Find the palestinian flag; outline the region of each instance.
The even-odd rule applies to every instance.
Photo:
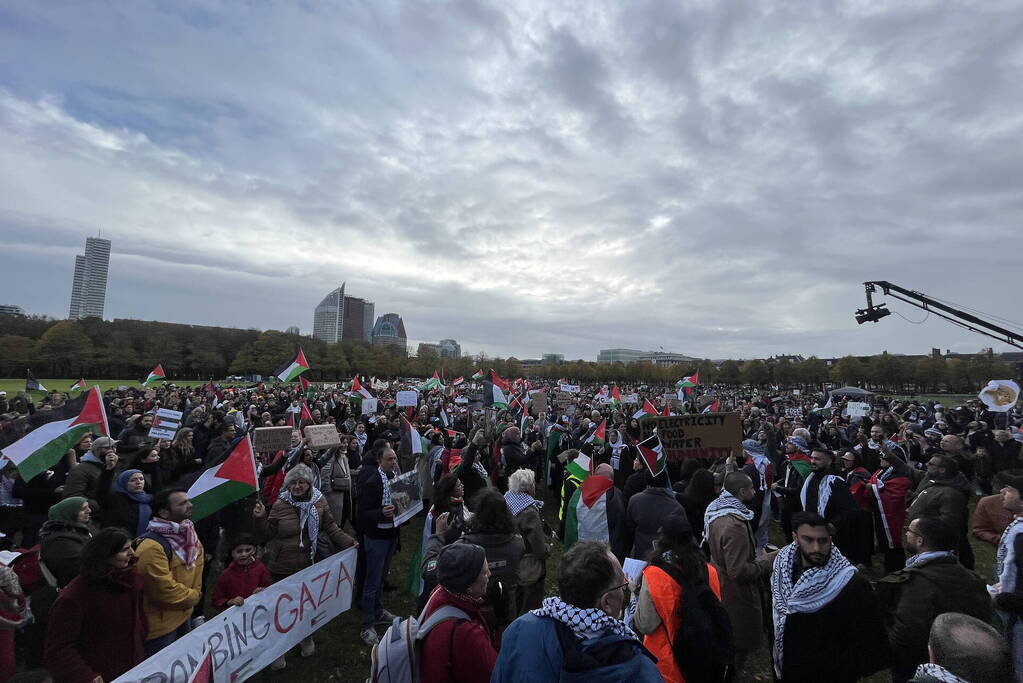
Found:
[[[46,392],[47,390],[34,376],[30,369],[28,370],[26,380],[26,391],[41,391]]]
[[[619,389],[616,384],[612,386],[611,395],[611,399],[610,404],[613,409],[617,409],[621,405],[622,401],[622,397]]]
[[[506,380],[501,378],[495,371],[491,370],[490,373],[490,382],[501,389],[502,391],[507,392],[511,389],[510,383]]]
[[[414,427],[404,415],[401,415],[402,430],[401,433],[401,448],[411,454],[421,454],[429,451],[429,441],[424,438]]]
[[[481,368],[471,376],[471,379],[475,380],[479,380],[484,378],[484,374]]]
[[[418,387],[418,391],[427,391],[435,389],[443,389],[444,387],[436,370],[433,375],[434,376]]]
[[[313,423],[314,419],[309,408],[307,404],[304,400],[301,405],[301,412],[300,419],[303,425]]]
[[[599,401],[605,399],[609,397],[609,389],[605,384],[598,393],[594,396],[595,400]]]
[[[657,410],[653,403],[648,399],[644,398],[643,407],[631,417],[638,419],[648,415],[653,416],[657,416]]]
[[[606,444],[606,420],[602,420],[590,436],[586,439],[586,443],[589,443],[600,446]]]
[[[585,480],[590,474],[592,470],[592,462],[590,457],[584,454],[580,453],[573,461],[568,464],[566,468],[570,475],[581,481]]]
[[[3,455],[17,466],[23,480],[27,481],[53,466],[87,433],[109,436],[109,427],[99,387],[95,385],[78,398],[58,408],[15,420],[3,434],[11,441],[0,441]]]
[[[161,364],[158,364],[141,383],[143,386],[148,387],[166,379],[165,374]]]
[[[369,390],[362,386],[362,385],[357,374],[352,380],[351,387],[348,393],[351,397],[360,401],[365,398],[373,398],[373,396]]]
[[[702,411],[704,413],[718,412],[720,409],[720,399],[715,399],[712,403],[708,404]]]
[[[798,471],[802,478],[804,479],[811,473],[811,460],[808,455],[799,451],[793,453],[787,454],[786,457],[791,466]]]
[[[68,391],[80,391],[85,390],[86,386],[86,382],[83,378],[71,385]]]
[[[305,357],[303,352],[300,348],[294,361],[281,366],[275,374],[282,382],[291,382],[303,372],[309,369],[309,365]]]
[[[460,376],[458,377],[452,381],[451,386],[453,387],[457,387],[464,383],[464,377]]]
[[[209,648],[203,658],[193,671],[187,682],[188,683],[213,683],[214,679],[213,670],[214,672],[213,661],[213,649]]]
[[[831,410],[832,406],[832,398],[830,392],[829,393],[828,400],[825,405],[819,408],[814,409],[813,413],[814,412],[822,414],[826,414]]]
[[[671,416],[670,408],[669,404],[666,403],[663,407],[661,414],[661,416],[668,417],[666,416]]]
[[[509,407],[508,400],[500,387],[492,382],[484,381],[483,401],[483,405],[487,407],[492,406],[501,409],[506,409]]]
[[[299,375],[299,379],[302,390],[308,393],[311,389],[311,382],[304,377],[300,376]]]
[[[212,467],[204,471],[188,490],[188,496],[192,504],[192,520],[196,521],[205,518],[228,505],[249,495],[257,490],[256,466],[250,437],[246,436],[239,440],[228,456],[220,465]]]
[[[574,492],[566,508],[564,540],[564,549],[568,548],[578,541],[581,535],[588,540],[600,540],[609,541],[610,535],[608,526],[607,501],[605,494],[613,485],[612,480],[602,476],[594,476],[586,478]]]
[[[699,383],[698,371],[691,375],[684,377],[676,383],[676,389],[689,388],[696,387]]]
[[[663,447],[658,436],[655,434],[647,439],[637,444],[637,448],[644,463],[652,475],[656,476],[664,470],[666,465],[666,458],[663,451]]]

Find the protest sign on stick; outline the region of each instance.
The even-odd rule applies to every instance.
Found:
[[[396,397],[396,407],[416,407],[418,404],[419,396],[419,392],[414,390],[398,391]]]
[[[538,416],[542,412],[546,412],[548,409],[548,398],[546,393],[539,392],[534,394],[531,396],[529,406],[530,410],[534,416]]]
[[[364,398],[361,403],[361,415],[371,415],[376,413],[378,408],[378,399],[374,398],[370,399]]]
[[[254,429],[253,438],[253,450],[256,452],[274,452],[290,448],[291,444],[291,439],[292,427],[284,426],[279,427],[262,427]]]
[[[851,417],[865,417],[869,412],[870,408],[869,404],[862,402],[849,402],[846,407],[845,414]]]
[[[243,605],[231,607],[158,652],[115,680],[115,683],[186,683],[193,672],[212,650],[213,683],[232,683],[250,678],[320,628],[351,607],[356,551],[350,547],[281,580],[245,599]]]
[[[641,437],[645,440],[653,435],[655,429],[663,447],[667,459],[673,461],[694,457],[717,458],[727,456],[733,452],[740,452],[740,444],[742,437],[740,417],[738,413],[698,413],[694,414],[665,417],[645,417],[640,420]]]
[[[156,411],[148,436],[152,438],[172,440],[180,426],[180,422],[183,415],[182,412],[165,408],[161,408]]]

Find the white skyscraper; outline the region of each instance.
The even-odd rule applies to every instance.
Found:
[[[68,319],[74,320],[90,317],[98,317],[102,319],[104,314],[105,299],[111,244],[110,240],[90,237],[86,239],[85,256],[76,256],[74,275]]]
[[[345,284],[342,285],[328,294],[314,310],[313,335],[316,338],[332,344],[341,341],[343,333],[344,315]]]

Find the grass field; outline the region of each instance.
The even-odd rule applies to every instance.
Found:
[[[102,391],[121,386],[140,388],[139,378],[119,380],[115,379],[93,380],[87,379],[87,386],[99,385]],[[79,379],[48,379],[42,378],[38,380],[47,390],[55,390],[68,393],[70,386]],[[6,391],[9,397],[25,389],[25,379],[0,379],[0,391]],[[205,384],[205,382],[196,381],[192,382],[174,382],[179,386],[189,386]],[[36,401],[45,396],[46,392],[40,391],[31,391],[31,395]]]

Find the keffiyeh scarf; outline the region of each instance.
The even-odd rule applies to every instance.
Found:
[[[535,499],[527,493],[507,491],[504,495],[505,500],[513,517],[516,516],[531,505],[536,506],[537,510],[541,510],[543,506],[543,502]]]
[[[614,442],[609,444],[611,451],[611,462],[612,468],[616,471],[620,470],[621,454],[622,452],[627,446],[622,436],[620,430],[617,434],[617,440]]]
[[[704,519],[704,539],[709,539],[709,528],[712,522],[721,517],[732,515],[740,518],[746,521],[751,521],[755,514],[749,508],[733,495],[726,490],[722,490],[721,494],[709,504],[705,512]]]
[[[1014,545],[1016,536],[1023,531],[1023,518],[1017,517],[1010,523],[1001,536],[996,554],[995,580],[1000,586],[1000,592],[1014,592],[1018,580]]]
[[[310,559],[314,559],[320,526],[319,513],[316,507],[315,503],[322,498],[322,494],[317,488],[310,488],[311,494],[309,500],[303,501],[296,501],[288,489],[284,489],[279,495],[279,499],[296,508],[299,514],[299,547],[305,547],[302,531],[307,530],[311,541],[309,549]]]
[[[147,530],[157,533],[166,539],[174,552],[188,570],[195,566],[201,547],[195,530],[192,521],[186,519],[179,523],[172,522],[155,516],[149,522]]]
[[[384,471],[378,468],[378,471],[382,481],[382,506],[388,506],[392,504],[391,501],[390,488],[389,479]]]
[[[842,481],[841,478],[835,475],[825,475],[818,481],[812,472],[806,479],[800,493],[800,498],[803,510],[806,509],[808,492],[811,482],[818,486],[817,514],[823,517],[832,492],[832,484],[836,481]]]
[[[780,550],[774,561],[771,579],[771,589],[773,601],[773,622],[775,630],[773,649],[774,669],[779,679],[783,675],[784,633],[787,617],[791,614],[817,612],[835,599],[855,575],[857,571],[837,548],[832,548],[830,557],[824,566],[806,568],[793,585],[792,579],[795,562],[799,561],[799,549],[796,543],[791,543]]]
[[[934,559],[953,556],[952,551],[927,551],[929,552],[920,553],[907,558],[905,565],[907,569],[919,564],[925,564]]]
[[[945,683],[970,683],[970,682],[957,676],[938,664],[932,663],[924,663],[919,666],[916,671],[916,678],[922,675],[926,675]]]
[[[590,638],[597,637],[611,633],[639,641],[638,637],[623,621],[610,616],[601,610],[596,608],[583,609],[564,602],[560,597],[555,596],[543,599],[542,607],[531,611],[535,616],[552,618],[560,622],[569,628],[578,636],[582,638]]]

